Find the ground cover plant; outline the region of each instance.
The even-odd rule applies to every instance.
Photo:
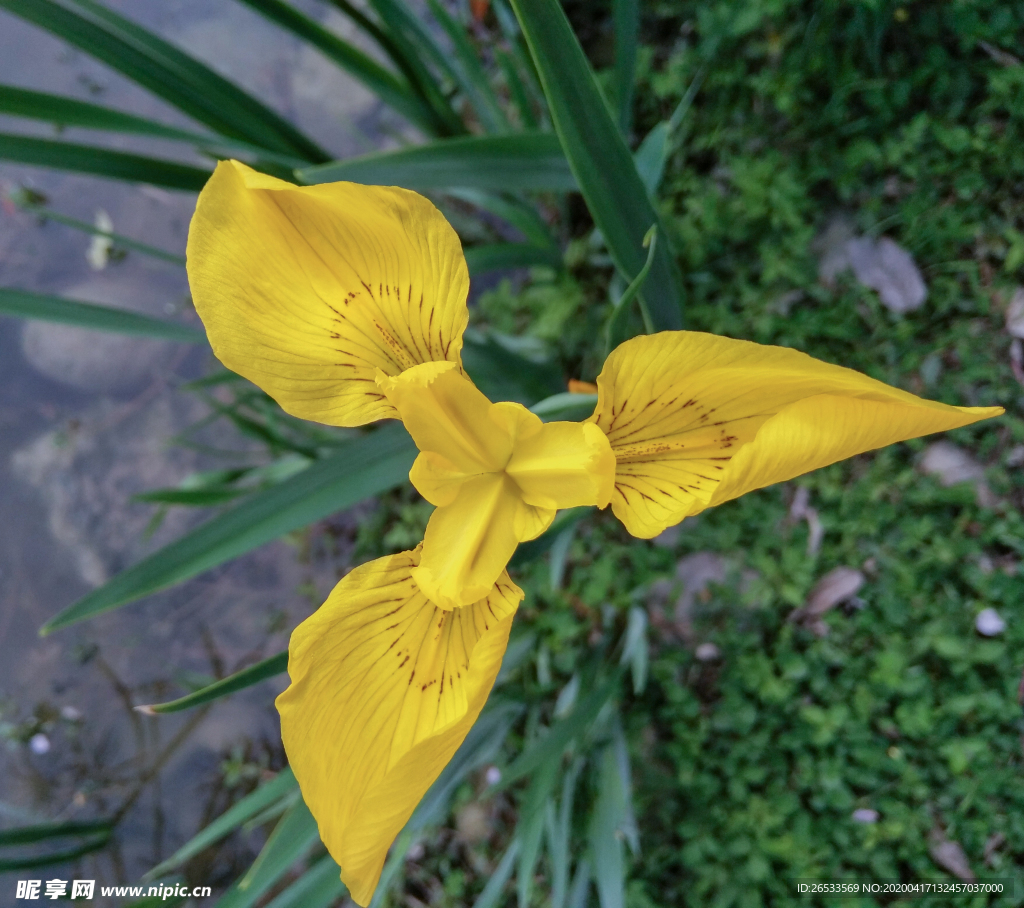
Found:
[[[588,53],[634,148],[652,134],[664,152],[663,167],[637,167],[658,190],[662,247],[676,252],[688,328],[790,346],[940,401],[1007,407],[1005,418],[951,433],[949,439],[972,459],[966,482],[948,486],[921,468],[928,442],[913,442],[831,467],[707,512],[652,544],[631,539],[609,515],[570,515],[511,569],[526,596],[508,661],[480,731],[401,838],[386,871],[380,904],[751,905],[786,903],[797,879],[996,877],[1016,882],[1011,904],[1021,903],[1021,629],[1014,610],[1022,589],[1020,354],[1013,353],[1013,299],[1024,257],[1018,198],[1024,177],[1020,137],[1022,11],[1009,3],[663,3],[641,4],[632,105],[624,104],[622,5],[565,5]],[[584,207],[545,199],[540,209],[565,247],[565,267],[543,267],[480,296],[471,319],[486,355],[527,355],[542,397],[562,389],[565,377],[593,381],[604,354],[593,346],[628,278]],[[335,874],[284,775],[207,837],[204,845],[275,804],[284,813],[259,864],[222,904],[330,904],[340,897]],[[928,288],[921,308],[897,314],[846,271],[823,283],[820,268],[835,224],[855,236],[889,236],[914,256]],[[405,490],[386,493],[359,533],[361,557],[410,548],[421,537],[430,509]],[[862,585],[826,614],[807,614],[814,585],[838,567],[861,572]],[[244,389],[245,413],[281,450],[295,453],[297,428]],[[487,55],[502,35],[501,6],[458,20]],[[975,631],[976,616],[987,607],[1004,616],[1006,629],[989,639]],[[303,438],[303,456],[323,461],[340,439]],[[104,608],[163,583],[152,578],[109,596]],[[156,872],[168,880],[196,852],[195,848]],[[439,123],[455,128],[435,97],[424,89]],[[277,658],[234,686],[284,668]],[[311,869],[297,878],[287,867],[305,857]],[[643,330],[638,309],[625,329]],[[403,457],[378,438],[384,456]],[[947,904],[989,903],[949,896]]]

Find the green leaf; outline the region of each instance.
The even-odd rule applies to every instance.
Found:
[[[115,825],[109,821],[53,823],[46,823],[0,831],[0,847],[13,847],[17,853],[20,846],[44,843],[51,845],[56,841],[57,845],[47,850],[30,854],[23,853],[10,856],[0,856],[0,872],[10,872],[67,863],[104,847],[110,839]],[[60,847],[61,840],[71,839],[72,843]]]
[[[590,417],[593,413],[597,403],[598,395],[569,392],[560,392],[544,399],[533,405],[530,410],[547,422],[559,420],[566,421],[583,421]]]
[[[367,184],[395,185],[418,190],[463,187],[497,191],[541,190],[546,191],[570,191],[576,189],[576,181],[555,134],[532,132],[494,136],[474,136],[445,139],[406,149],[371,154],[298,170],[295,174],[301,183],[314,184],[343,180]],[[642,260],[630,273],[640,271]],[[656,219],[652,215],[644,230]]]
[[[4,830],[0,830],[0,846],[25,845],[60,838],[87,835],[109,835],[114,827],[111,821],[92,821],[85,822],[46,823]]]
[[[551,860],[551,908],[564,908],[569,881],[570,853],[570,840],[572,829],[573,806],[577,782],[585,761],[578,757],[563,777],[562,795],[559,804],[557,817],[549,826],[549,852]]]
[[[638,297],[654,263],[657,247],[657,228],[653,225],[644,238],[644,245],[648,250],[646,264],[627,287],[617,302],[606,327],[606,355],[629,337],[628,325],[631,306],[634,299]],[[646,330],[650,333],[654,330],[651,314],[641,298],[641,311]]]
[[[133,312],[68,299],[9,288],[0,288],[0,315],[8,315],[22,318],[61,323],[94,330],[143,336],[187,343],[201,344],[206,343],[205,333],[187,326],[165,321]]]
[[[184,267],[186,262],[185,257],[150,246],[118,233],[99,229],[93,224],[53,211],[42,206],[22,203],[16,195],[11,199],[25,210],[37,216],[41,222],[53,221],[91,235],[109,238],[117,247],[137,252]]]
[[[316,844],[320,841],[317,824],[305,803],[300,798],[285,814],[277,824],[257,858],[247,872],[215,903],[217,908],[250,908],[301,858]]]
[[[202,189],[210,175],[210,171],[175,162],[152,158],[140,155],[63,141],[0,133],[0,158],[30,165],[91,174],[121,180],[144,183],[171,189],[196,192]]]
[[[340,869],[330,855],[326,855],[315,863],[265,907],[267,908],[328,908],[333,905],[347,893],[347,889],[340,879]]]
[[[283,651],[179,699],[159,704],[141,705],[134,708],[149,715],[175,712],[191,708],[220,698],[254,685],[266,679],[283,673],[287,670],[288,652]]]
[[[178,908],[186,903],[186,896],[174,896],[167,898],[159,895],[155,895],[132,902],[123,908]]]
[[[543,765],[558,763],[565,748],[576,736],[586,731],[604,705],[614,695],[618,688],[621,671],[616,671],[613,675],[577,705],[567,717],[555,723],[543,737],[529,745],[503,773],[500,781],[489,789],[491,793],[505,789],[515,782],[531,774]]]
[[[519,908],[530,908],[534,874],[545,827],[545,806],[549,803],[550,795],[558,778],[561,767],[560,760],[552,759],[541,764],[531,773],[529,786],[521,802],[520,815],[516,830],[516,839],[521,843],[517,877],[517,901]]]
[[[623,135],[627,138],[632,127],[632,104],[640,21],[639,0],[613,0],[613,28],[615,43],[615,79],[619,126]]]
[[[538,125],[529,94],[517,68],[515,57],[498,48],[496,56],[503,73],[510,96],[518,111],[522,127],[526,129],[536,129]]]
[[[186,896],[176,896],[165,898],[159,895],[156,895],[135,901],[123,907],[126,908],[176,908],[186,903]]]
[[[389,425],[358,438],[291,478],[265,490],[256,492],[237,506],[217,516],[119,574],[54,617],[39,632],[44,635],[115,608],[192,577],[274,539],[405,482],[417,451],[402,425]]]
[[[374,40],[406,78],[415,92],[432,111],[436,120],[436,128],[431,131],[438,135],[458,135],[466,132],[465,126],[446,98],[441,86],[431,73],[414,41],[410,39],[403,28],[406,20],[396,15],[382,15],[382,24],[378,24],[347,0],[326,0],[349,17],[355,24]],[[378,13],[389,4],[379,1],[373,3]],[[405,12],[405,7],[401,6],[399,10]]]
[[[442,46],[427,23],[426,18],[413,10],[405,0],[368,0],[382,22],[386,24],[389,36],[402,56],[414,65],[418,80],[423,80],[427,71],[427,63],[432,64],[441,75],[454,83],[458,83],[458,74],[452,65],[448,49]],[[457,134],[467,131],[458,117]],[[440,93],[440,86],[435,84],[433,91]]]
[[[621,778],[614,746],[604,747],[599,759],[596,783],[597,798],[592,812],[589,831],[590,847],[594,865],[595,879],[601,908],[625,908],[625,864],[620,829],[624,814],[624,804],[627,793],[622,790]]]
[[[503,746],[515,720],[523,712],[519,703],[502,703],[487,708],[472,727],[453,757],[422,799],[407,824],[406,829],[414,833],[433,823],[443,821],[450,802],[457,789],[473,770],[492,761]]]
[[[560,537],[562,533],[595,510],[592,506],[582,506],[561,511],[548,529],[542,535],[519,546],[510,562],[510,566],[514,568],[524,565],[548,552]]]
[[[515,868],[519,850],[519,841],[514,839],[505,852],[480,895],[474,903],[472,908],[496,908],[503,903],[504,890]]]
[[[464,252],[470,274],[475,275],[490,271],[539,266],[545,266],[560,270],[563,264],[561,253],[549,246],[539,246],[529,243],[494,243],[464,248]]]
[[[132,496],[132,501],[146,503],[167,504],[200,507],[207,507],[225,503],[246,494],[252,490],[245,487],[233,486],[212,487],[187,489],[174,488],[160,489],[138,494]]]
[[[564,387],[560,370],[549,362],[536,362],[510,349],[493,334],[467,330],[462,351],[463,364],[474,383],[491,401],[514,401],[529,406],[560,391]]]
[[[180,140],[192,142],[217,142],[217,136],[203,136],[110,108],[74,99],[4,84],[0,84],[0,113],[50,122],[65,127],[70,126]]]
[[[315,162],[327,160],[326,154],[285,120],[231,82],[177,48],[93,0],[64,0],[77,8],[77,12],[52,0],[0,0],[0,7],[44,29],[94,57],[221,134],[244,140],[276,152],[296,155],[305,160]]]
[[[416,95],[408,84],[365,54],[282,0],[240,0],[268,19],[288,30],[313,46],[359,81],[384,102],[413,122],[431,132],[444,127],[438,121],[435,112]]]
[[[549,581],[551,590],[559,590],[563,586],[569,551],[578,525],[574,523],[564,529],[554,538],[550,551]]]
[[[485,131],[489,133],[509,132],[510,126],[476,50],[469,40],[465,26],[454,18],[438,0],[426,0],[431,12],[449,37],[453,50],[451,68],[462,91],[470,102]]]
[[[705,71],[703,66],[697,73],[669,120],[660,122],[652,128],[634,154],[634,161],[638,172],[651,198],[655,197],[669,156],[676,142],[676,134],[702,83]]]
[[[209,153],[220,150],[221,156],[231,153],[252,156],[292,169],[309,163],[306,158],[272,152],[259,146],[239,139],[184,130],[103,106],[71,98],[0,84],[0,113],[50,122],[61,127],[67,126],[154,137],[186,142]]]
[[[548,226],[540,216],[534,206],[510,195],[463,188],[447,190],[446,195],[466,202],[497,216],[522,233],[525,239],[536,246],[549,247],[554,250],[558,248]]]
[[[658,215],[651,203],[628,148],[606,106],[586,58],[557,0],[511,0],[539,73],[554,124],[566,156],[591,213],[606,242],[616,266],[629,281],[639,273],[645,262],[642,239],[652,224],[659,224]],[[643,293],[656,331],[682,328],[681,281],[666,242],[660,245]],[[664,229],[659,225],[659,234],[666,236]]]
[[[567,902],[568,908],[587,908],[589,888],[591,877],[590,860],[584,859],[578,865],[574,875]]]
[[[169,858],[146,873],[142,880],[149,881],[161,878],[181,867],[184,863],[210,846],[230,834],[248,820],[284,798],[298,793],[297,783],[290,768],[285,768],[274,778],[243,798],[202,830]]]

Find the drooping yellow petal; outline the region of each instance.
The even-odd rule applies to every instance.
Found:
[[[420,558],[418,550],[378,559],[355,569],[337,585],[321,608],[294,631],[289,648],[290,687],[277,699],[285,748],[306,803],[317,821],[322,840],[340,866],[342,878],[356,903],[367,906],[378,881],[388,848],[434,780],[454,754],[482,709],[499,669],[514,613],[523,594],[505,575],[481,602],[452,611],[443,611],[425,598],[410,576]]]
[[[421,563],[414,575],[428,597],[443,608],[454,608],[476,601],[492,586],[520,542],[535,538],[549,526],[557,508],[609,503],[613,485],[615,461],[606,436],[594,425],[574,423],[545,423],[519,403],[491,403],[453,364],[433,363],[414,367],[396,377],[379,376],[379,385],[400,415],[421,452],[409,475],[421,495],[437,507],[427,526]]]
[[[403,189],[344,183],[300,187],[257,172],[235,161],[221,162],[199,197],[188,240],[188,273],[196,308],[206,327],[214,352],[226,366],[255,382],[293,415],[334,425],[357,426],[396,414],[374,382],[378,369],[391,376],[419,363],[438,361],[459,363],[467,312],[468,273],[458,237],[436,208],[422,196]]]
[[[750,491],[894,442],[958,427],[1002,413],[1001,408],[960,408],[925,400],[845,368],[823,363],[797,351],[693,332],[664,332],[627,341],[611,353],[598,379],[599,401],[592,421],[606,433],[617,460],[612,509],[632,535],[648,539],[691,515]]]

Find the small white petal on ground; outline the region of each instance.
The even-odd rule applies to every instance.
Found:
[[[987,608],[978,613],[975,620],[975,626],[977,631],[984,636],[990,637],[1000,635],[1006,628],[1006,623],[994,608]]]
[[[706,662],[715,661],[720,657],[721,653],[718,647],[713,643],[708,642],[699,645],[695,651],[695,656],[699,661]]]

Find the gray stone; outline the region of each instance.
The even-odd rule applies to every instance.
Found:
[[[139,390],[170,362],[181,345],[129,335],[117,334],[40,321],[28,321],[23,324],[21,342],[24,356],[37,371],[48,378],[84,391],[112,394],[129,394]],[[125,282],[122,277],[103,274],[69,288],[61,295],[69,299],[137,312],[153,311],[153,289],[138,281]]]

